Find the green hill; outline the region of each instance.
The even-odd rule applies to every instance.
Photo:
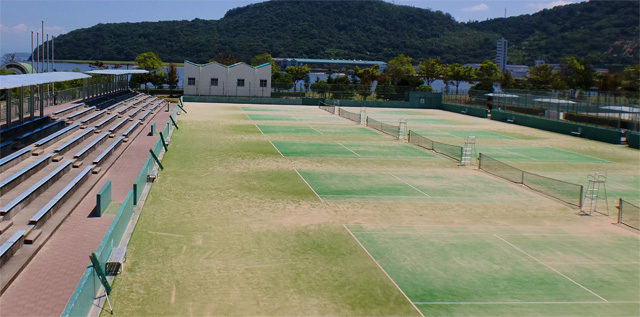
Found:
[[[440,56],[445,63],[462,62],[480,62],[494,57],[496,40],[503,36],[509,40],[510,63],[531,63],[539,57],[553,63],[565,56],[585,57],[597,66],[637,63],[640,8],[635,1],[593,1],[560,7],[530,15],[468,23],[457,23],[449,14],[374,0],[348,1],[277,1],[273,0],[230,10],[221,20],[205,20],[104,24],[73,31],[56,38],[56,59],[105,60],[133,60],[140,52],[155,51],[163,61],[181,62],[185,59],[203,63],[221,52],[229,52],[248,61],[255,55],[267,52],[276,57],[295,57],[388,60],[400,53],[419,59]]]

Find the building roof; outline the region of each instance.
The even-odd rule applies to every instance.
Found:
[[[256,66],[252,66],[247,64],[243,62],[239,62],[231,65],[224,65],[214,61],[204,64],[199,64],[186,60],[184,62],[198,67],[202,67],[211,64],[217,64],[223,67],[230,68],[240,65],[245,65],[254,68],[259,68],[271,65],[270,63],[266,63]]]
[[[143,69],[105,69],[103,70],[95,70],[84,72],[87,74],[92,74],[111,75],[116,75],[135,74],[148,73],[148,71]]]
[[[335,64],[356,64],[375,65],[386,64],[386,62],[380,61],[353,60],[330,59],[314,59],[294,58],[287,58],[283,60],[294,60],[300,63],[312,63]]]
[[[13,88],[57,82],[73,80],[86,78],[90,78],[92,76],[76,72],[53,72],[49,73],[22,74],[18,75],[10,75],[0,76],[0,89],[9,89]]]

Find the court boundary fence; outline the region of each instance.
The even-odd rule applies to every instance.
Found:
[[[522,170],[480,153],[478,160],[478,169],[507,180],[517,184],[521,184],[531,189],[564,202],[578,208],[582,208],[584,186],[536,174]]]

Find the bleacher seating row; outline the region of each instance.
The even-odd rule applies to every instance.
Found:
[[[122,137],[119,137],[110,145],[97,157],[93,160],[93,165],[98,166],[107,158],[113,153],[122,142],[124,138],[124,136],[120,136]]]
[[[125,131],[123,134],[124,137],[129,137],[130,134],[139,126],[142,121],[141,120],[137,120],[126,130]]]
[[[89,173],[96,165],[91,165],[87,167],[70,182],[60,191],[32,217],[30,218],[29,223],[30,225],[34,225],[39,229],[43,224],[46,219],[50,218],[53,213],[64,203],[69,196],[73,194],[74,190],[84,182],[88,177]]]
[[[32,148],[31,147],[27,147],[20,150],[8,156],[1,159],[0,160],[0,172],[3,172],[9,168],[17,164],[26,158],[31,156],[31,152]]]
[[[87,155],[106,140],[109,134],[110,133],[104,133],[101,135],[95,140],[90,143],[74,155],[74,158],[80,160],[84,159]]]
[[[18,196],[2,207],[0,209],[0,216],[5,217],[2,219],[11,219],[13,215],[19,211],[30,202],[39,194],[45,190],[63,175],[71,169],[72,160],[68,160],[63,163]]]
[[[3,195],[23,181],[30,176],[36,173],[40,170],[48,165],[51,161],[52,153],[50,153],[32,163],[26,167],[18,171],[6,178],[0,181],[0,195]]]
[[[101,121],[102,122],[97,123],[95,127],[99,129],[101,129],[108,124],[114,120],[118,117],[118,114],[114,114],[110,116]]]
[[[65,114],[70,113],[76,110],[78,110],[78,108],[86,106],[86,104],[84,103],[80,103],[78,104],[72,105],[63,109],[53,112],[53,115],[57,117],[61,116]]]
[[[81,126],[78,124],[74,124],[72,125],[67,127],[61,130],[42,139],[34,144],[34,146],[41,148],[45,148],[56,141],[58,139],[63,137],[79,128]]]
[[[51,116],[44,116],[23,123],[19,125],[16,125],[0,131],[0,140],[8,140],[25,133],[26,131],[30,131],[51,121]]]
[[[102,110],[94,114],[89,117],[82,120],[81,122],[83,125],[87,125],[87,124],[92,122],[98,119],[105,114],[106,114],[106,110]]]
[[[86,115],[92,111],[96,111],[98,109],[94,106],[92,106],[84,109],[71,115],[67,117],[67,120],[72,121],[76,120],[79,117]]]
[[[90,128],[81,134],[66,142],[62,145],[53,150],[58,154],[61,155],[67,152],[67,151],[83,141],[90,136],[91,136],[95,128]]]

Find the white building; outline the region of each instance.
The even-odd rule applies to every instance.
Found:
[[[185,60],[184,67],[184,94],[189,95],[236,96],[259,97],[270,97],[271,87],[271,64],[268,63],[254,67],[241,62],[233,65],[227,66],[214,62],[203,64],[198,64]]]
[[[506,39],[502,38],[497,41],[496,50],[496,56],[495,63],[501,71],[504,71],[507,65],[507,52],[508,42]]]

